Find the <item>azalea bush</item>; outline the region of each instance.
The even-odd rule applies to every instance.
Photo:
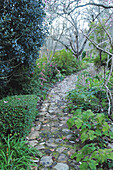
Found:
[[[57,64],[53,63],[55,62],[50,62],[44,61],[46,62],[40,63],[41,58],[39,61],[38,59],[39,63],[37,63],[38,68],[36,69],[37,71],[34,71],[37,73],[38,71],[39,78],[40,79],[42,84],[45,82],[51,82],[56,79],[56,75],[60,72],[59,71],[57,68]]]
[[[41,82],[42,85],[46,83],[50,83],[54,82],[53,83],[61,79],[59,78],[63,76],[62,75],[59,69],[58,70],[58,66],[57,63],[52,60],[48,61],[46,56],[45,55],[41,58],[37,59],[35,70],[34,74],[40,77],[38,78],[42,81]]]

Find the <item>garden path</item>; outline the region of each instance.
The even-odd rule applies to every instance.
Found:
[[[75,143],[74,136],[74,132],[68,129],[68,127],[66,123],[67,121],[71,116],[71,114],[67,113],[66,110],[66,93],[71,90],[75,88],[75,83],[77,80],[77,76],[83,71],[79,71],[81,72],[66,77],[63,81],[58,83],[51,89],[47,98],[43,103],[42,105],[39,113],[35,120],[33,128],[31,129],[32,131],[29,136],[28,138],[29,144],[35,147],[43,154],[44,154],[40,159],[34,160],[37,164],[37,167],[33,168],[36,170],[50,170],[48,169],[57,170],[73,170],[78,169],[78,165],[75,160],[71,160],[70,157],[74,152],[73,147]],[[94,74],[94,69],[92,65],[85,70],[91,73],[89,74]]]

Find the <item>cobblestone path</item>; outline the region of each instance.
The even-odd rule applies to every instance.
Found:
[[[75,83],[77,80],[77,74],[73,74],[73,75],[66,77],[62,82],[55,84],[57,85],[53,88],[52,88],[47,98],[43,103],[40,110],[39,114],[36,118],[35,123],[34,121],[34,126],[30,135],[29,136],[28,141],[29,139],[29,144],[35,147],[43,154],[44,154],[41,159],[36,160],[38,166],[34,169],[41,170],[50,170],[48,169],[57,170],[74,170],[78,169],[78,166],[75,160],[71,160],[70,157],[74,152],[73,147],[75,143],[73,135],[73,132],[69,130],[66,123],[67,121],[71,116],[68,112],[67,114],[65,107],[66,107],[66,101],[65,97],[67,92],[75,88]]]

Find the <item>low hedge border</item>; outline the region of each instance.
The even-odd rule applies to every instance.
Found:
[[[32,124],[33,120],[34,121],[38,111],[36,105],[37,107],[37,101],[38,103],[39,99],[36,95],[16,95],[14,96],[9,96],[0,100],[0,125],[1,135],[2,139],[10,134],[10,136],[14,135],[14,134],[19,137],[25,137],[29,134]]]

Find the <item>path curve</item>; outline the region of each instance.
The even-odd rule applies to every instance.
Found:
[[[73,133],[73,131],[69,130],[66,123],[67,121],[71,116],[68,112],[67,114],[65,107],[66,107],[66,101],[65,97],[66,97],[68,91],[75,89],[75,83],[77,80],[77,76],[83,71],[79,71],[81,72],[66,77],[62,82],[56,84],[56,86],[50,90],[49,94],[47,98],[43,103],[40,110],[39,115],[37,116],[35,121],[33,125],[32,131],[29,136],[28,138],[29,144],[35,147],[43,154],[44,154],[41,159],[38,159],[34,161],[37,163],[37,167],[35,167],[35,170],[50,170],[48,169],[57,170],[74,170],[78,169],[78,166],[75,160],[71,160],[70,157],[74,152],[73,147],[75,143]],[[85,70],[92,74],[94,73],[94,69],[92,65],[90,65],[90,67]]]

